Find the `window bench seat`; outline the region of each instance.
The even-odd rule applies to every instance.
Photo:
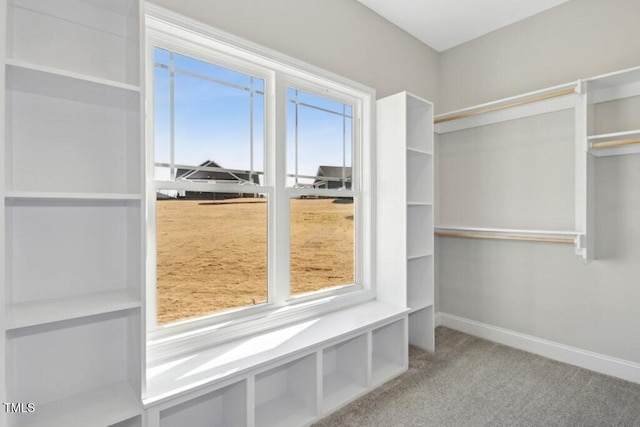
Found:
[[[407,310],[377,301],[371,301],[256,335],[236,340],[148,368],[146,390],[143,402],[149,416],[149,426],[157,426],[163,420],[162,425],[188,425],[191,417],[202,417],[202,410],[211,410],[232,425],[277,425],[285,420],[287,425],[305,425],[329,413],[405,371],[408,365],[407,322]]]

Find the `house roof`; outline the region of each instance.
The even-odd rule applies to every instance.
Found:
[[[247,172],[237,172],[215,171],[180,168],[176,172],[176,179],[187,180],[221,181],[233,182],[244,181],[248,182],[251,180],[254,184],[259,184],[259,179],[257,174],[255,174],[250,178],[250,174]],[[222,168],[220,165],[213,161],[208,160],[197,166],[199,167]]]
[[[322,177],[343,178],[343,168],[344,170],[344,176],[346,179],[350,179],[352,174],[352,167],[332,166],[328,166],[322,165],[321,167],[320,165],[316,174],[318,177]]]

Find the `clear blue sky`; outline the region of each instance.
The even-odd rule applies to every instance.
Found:
[[[227,86],[192,76],[176,73],[174,82],[175,88],[175,158],[176,164],[198,165],[207,160],[211,160],[226,168],[250,170],[250,95],[248,91]],[[315,175],[319,165],[341,166],[343,162],[343,117],[308,107],[300,106],[298,110],[298,173],[302,175]],[[156,67],[154,71],[154,97],[156,162],[170,162],[170,76],[168,70]],[[251,87],[250,76],[180,55],[174,55],[175,67],[246,87]],[[264,139],[264,98],[261,93],[254,93],[254,153],[254,170],[263,171]],[[287,155],[288,173],[294,173],[295,104],[287,103]],[[333,111],[342,113],[342,104],[303,92],[297,92],[300,101]],[[348,117],[346,121],[347,149],[346,166],[351,166],[351,121]],[[169,64],[169,53],[156,48],[156,63]],[[253,86],[257,92],[264,91],[264,82],[254,77]],[[295,90],[289,89],[288,94],[290,99],[295,97]],[[347,114],[351,115],[351,107],[347,107]],[[157,178],[169,176],[157,174]],[[308,183],[312,180],[300,180]]]

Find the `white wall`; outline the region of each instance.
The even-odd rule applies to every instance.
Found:
[[[559,6],[444,52],[440,56],[440,95],[437,112],[442,113],[526,92],[626,68],[640,65],[640,29],[638,23],[640,15],[640,0],[572,0]]]
[[[438,238],[438,307],[439,311],[634,362],[640,362],[640,209],[640,154],[596,159],[596,199],[597,204],[596,237],[597,260],[585,266],[569,246],[531,243],[480,241]],[[573,0],[560,6],[440,54],[440,113],[611,71],[640,65],[640,0]],[[558,168],[550,167],[545,177],[550,188],[557,182],[558,187],[565,187],[567,176]],[[481,173],[487,166],[486,158],[468,164],[467,174]],[[529,193],[513,193],[512,204],[530,203]],[[441,164],[437,175],[441,182],[451,182],[451,177]],[[549,213],[570,209],[570,203],[565,206],[554,204]],[[544,209],[539,209],[540,222],[547,222]],[[451,196],[440,187],[439,200]],[[451,150],[440,145],[440,153]]]
[[[376,89],[378,98],[405,90],[435,102],[438,92],[438,54],[408,34],[354,0],[188,0],[152,0],[156,4],[249,40]]]

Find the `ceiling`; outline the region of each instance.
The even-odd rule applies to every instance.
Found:
[[[556,6],[569,0],[358,0],[358,1],[409,33],[438,52],[443,51]]]

